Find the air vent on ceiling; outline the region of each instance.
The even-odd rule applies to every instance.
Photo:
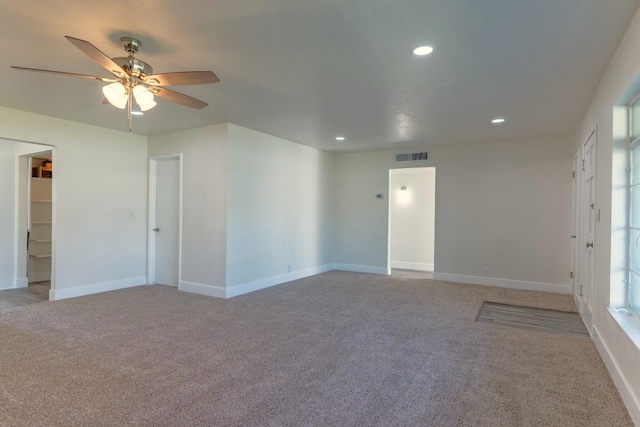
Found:
[[[400,154],[396,154],[396,162],[398,163],[403,162],[420,161],[424,161],[428,160],[428,153],[426,152],[422,152],[418,153],[412,153]]]

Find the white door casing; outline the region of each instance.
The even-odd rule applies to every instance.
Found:
[[[571,240],[571,275],[572,293],[577,306],[579,304],[580,264],[580,256],[581,250],[580,243],[581,239],[580,232],[580,185],[582,177],[581,170],[581,152],[579,149],[573,159],[572,184],[572,209]]]
[[[150,159],[149,220],[149,253],[148,268],[149,282],[159,284],[178,287],[181,275],[181,213],[181,189],[182,163],[181,156],[158,157]]]
[[[596,130],[588,138],[583,147],[581,222],[581,267],[579,296],[580,306],[580,313],[586,325],[590,332],[592,331],[592,316],[593,294],[595,275],[595,229],[597,218],[596,193]]]

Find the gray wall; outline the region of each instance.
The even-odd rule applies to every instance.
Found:
[[[487,277],[569,286],[570,280],[571,177],[573,148],[573,137],[554,138],[425,147],[431,157],[428,161],[414,166],[435,166],[437,170],[435,228],[435,272],[459,276]],[[407,166],[395,163],[396,150],[338,155],[337,161],[336,263],[384,269],[387,263],[388,189],[388,170]],[[375,199],[376,193],[385,193],[385,200]]]

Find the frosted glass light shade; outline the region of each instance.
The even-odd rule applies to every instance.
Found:
[[[109,102],[117,108],[124,109],[127,103],[127,96],[125,87],[119,82],[109,84],[102,89],[104,95]]]
[[[140,105],[140,110],[143,112],[147,111],[156,106],[157,104],[152,98],[151,100],[143,103],[138,102],[139,107]]]
[[[138,85],[133,88],[133,94],[137,103],[140,107],[141,111],[146,111],[156,106],[158,104],[154,100],[154,96],[145,86]]]

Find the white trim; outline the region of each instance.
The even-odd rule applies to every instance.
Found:
[[[139,286],[146,284],[146,277],[144,276],[130,278],[114,281],[74,287],[65,289],[51,289],[49,292],[49,300],[54,301],[99,293],[121,289]]]
[[[634,314],[630,312],[621,311],[617,311],[612,308],[608,308],[609,312],[613,318],[623,330],[631,341],[635,344],[636,348],[640,350],[640,318]]]
[[[224,287],[194,283],[181,281],[178,288],[181,291],[202,295],[207,296],[221,298],[226,298],[226,290]]]
[[[390,268],[404,269],[411,270],[423,271],[432,272],[434,271],[434,264],[418,263],[411,262],[395,261],[390,261]]]
[[[327,264],[325,265],[299,270],[285,274],[271,277],[230,287],[226,289],[226,297],[230,298],[262,289],[288,282],[334,270],[334,264]]]
[[[600,354],[625,405],[634,424],[640,427],[640,399],[635,395],[626,378],[620,369],[617,363],[605,341],[601,337],[597,328],[594,324],[593,331],[593,340],[599,353]]]
[[[445,273],[434,272],[434,280],[471,284],[487,286],[491,286],[514,289],[538,291],[567,294],[571,296],[572,290],[571,284],[554,284],[534,282],[487,277],[479,276],[469,276]]]
[[[390,270],[386,267],[368,266],[364,265],[342,264],[334,264],[334,270],[339,270],[351,272],[366,273],[375,274],[388,275]]]
[[[425,166],[413,167],[410,166],[406,167],[392,168],[388,170],[394,174],[420,174],[425,172],[426,170],[431,169],[435,169],[435,167],[431,166],[427,167]]]
[[[296,271],[285,274],[246,283],[226,288],[221,286],[207,285],[181,281],[179,286],[179,290],[196,294],[226,299],[285,283],[330,271],[334,269],[333,263]]]

